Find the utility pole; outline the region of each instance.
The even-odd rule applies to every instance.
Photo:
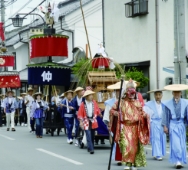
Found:
[[[1,22],[4,23],[5,23],[5,1],[3,0],[1,0]],[[5,72],[7,70],[5,66],[4,69]],[[5,29],[4,32],[5,34]],[[5,28],[5,25],[4,26]]]
[[[1,0],[1,22],[3,22],[4,24],[5,20],[5,9],[4,0]]]
[[[5,7],[4,0],[1,0],[1,22],[4,23],[5,23]],[[4,88],[2,88],[2,93],[5,94],[6,89]],[[4,67],[4,71],[6,71],[6,67]],[[4,31],[5,33],[5,30]]]
[[[186,84],[186,68],[187,64],[186,59],[185,38],[185,0],[174,0],[174,38],[175,42],[174,55],[174,69],[175,73],[174,74],[174,78],[175,84]],[[185,98],[185,93],[184,94],[183,92],[182,97]]]

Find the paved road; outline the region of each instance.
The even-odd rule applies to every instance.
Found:
[[[0,128],[0,129],[0,170],[53,170],[51,169],[58,170],[107,170],[108,158],[109,158],[110,146],[107,140],[105,146],[97,146],[95,150],[95,154],[91,155],[84,149],[80,149],[72,145],[66,144],[66,137],[63,133],[59,136],[50,137],[50,135],[46,135],[41,139],[37,139],[34,134],[30,134],[27,127],[17,127],[15,132],[7,132],[5,127]],[[145,168],[139,168],[139,170],[168,170],[173,169],[173,166],[168,163],[168,153],[164,160],[160,162],[154,160],[151,156],[151,145],[146,147],[148,166]],[[112,162],[112,166],[111,170],[120,170],[124,167],[118,167],[115,162]],[[187,164],[183,169],[188,169]]]

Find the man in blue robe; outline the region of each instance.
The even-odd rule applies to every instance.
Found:
[[[165,109],[165,113],[162,120],[162,125],[166,134],[169,133],[170,141],[170,157],[169,161],[174,164],[175,164],[176,169],[180,169],[184,166],[181,164],[187,164],[186,153],[186,130],[185,126],[188,122],[188,110],[187,112],[188,106],[188,100],[182,99],[181,96],[181,91],[186,89],[188,89],[184,87],[187,85],[170,85],[165,87],[166,90],[171,90],[174,98],[164,103],[166,107]]]
[[[161,161],[162,161],[162,157],[165,156],[166,152],[166,135],[163,130],[162,124],[162,117],[165,112],[165,107],[163,103],[161,101],[163,95],[162,90],[157,89],[149,92],[147,93],[154,93],[155,100],[145,103],[144,110],[146,113],[150,115],[150,122],[151,126],[150,133],[150,140],[152,147],[152,155],[156,160]]]
[[[63,100],[62,105],[63,106],[62,109],[62,118],[64,118],[65,128],[66,126],[67,132],[67,143],[72,144],[73,144],[72,130],[73,130],[74,123],[75,111],[74,106],[72,100],[73,95],[73,91],[70,90],[64,93],[64,94],[66,98],[67,99]]]
[[[82,98],[83,94],[83,90],[85,90],[81,87],[77,87],[74,92],[76,93],[76,95],[73,99],[73,101],[72,101],[76,112],[74,120],[75,122],[75,137],[76,141],[75,142],[75,146],[78,146],[78,142],[77,138],[79,137],[79,120],[77,119],[77,115],[79,108],[81,104],[84,100],[83,96]]]

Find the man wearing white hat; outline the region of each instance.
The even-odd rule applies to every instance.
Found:
[[[156,160],[161,161],[163,156],[165,156],[166,152],[166,135],[163,130],[163,128],[161,124],[162,122],[162,117],[164,113],[165,115],[165,107],[163,103],[161,101],[163,95],[162,91],[165,91],[162,89],[157,89],[155,90],[147,92],[150,93],[154,93],[155,100],[145,103],[144,110],[149,116],[150,114],[150,122],[151,126],[150,135],[150,141],[152,145],[152,155]]]
[[[186,132],[185,123],[188,123],[188,110],[187,112],[188,106],[188,101],[184,99],[181,98],[182,93],[180,92],[188,89],[188,85],[178,84],[172,84],[174,85],[169,85],[163,88],[170,91],[172,91],[173,97],[174,98],[164,103],[166,107],[164,117],[163,115],[162,124],[164,131],[167,135],[169,132],[170,140],[170,160],[169,158],[170,163],[176,164],[175,165],[176,169],[180,169],[184,166],[181,164],[187,164],[186,151],[187,150],[186,145]]]
[[[30,118],[31,114],[30,116],[31,112],[31,109],[32,103],[34,100],[32,94],[33,96],[33,90],[30,86],[28,89],[28,95],[26,95],[25,100],[26,109],[27,115],[27,123],[26,127],[27,125],[30,131],[31,129],[30,121],[31,119]],[[31,130],[30,132],[32,132]]]
[[[10,130],[10,121],[11,123],[11,129],[12,131],[16,131],[14,127],[14,122],[15,110],[17,109],[17,105],[16,100],[13,96],[13,92],[12,90],[8,90],[7,93],[7,97],[5,98],[3,103],[4,111],[6,114],[7,132],[8,131]]]
[[[105,108],[103,120],[104,122],[107,126],[110,132],[112,133],[111,131],[113,119],[113,117],[109,115],[110,111],[115,103],[118,99],[119,98],[119,94],[121,83],[122,82],[118,82],[118,83],[111,85],[106,88],[109,90],[115,90],[116,94],[110,99],[106,101],[105,102]],[[115,143],[113,150],[113,154],[112,159],[116,161],[120,161],[116,164],[119,166],[123,164],[121,162],[122,158],[122,155],[120,151],[120,149],[118,143]],[[125,83],[122,85],[125,86],[126,82],[124,81]]]
[[[76,138],[75,146],[78,146],[78,141],[77,139],[79,131],[79,121],[77,117],[78,111],[81,104],[84,100],[82,92],[84,89],[81,87],[77,87],[74,92],[77,94],[74,98],[73,101],[72,101],[76,112],[75,117],[75,140]]]

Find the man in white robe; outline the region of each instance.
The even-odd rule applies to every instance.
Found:
[[[164,90],[157,89],[149,92],[147,93],[154,93],[155,100],[147,102],[143,108],[146,113],[150,115],[151,130],[150,131],[150,139],[152,147],[152,155],[156,160],[161,161],[163,156],[165,156],[166,152],[166,135],[163,130],[162,123],[162,117],[165,112],[165,107],[163,103],[161,101],[163,95],[162,91]]]

